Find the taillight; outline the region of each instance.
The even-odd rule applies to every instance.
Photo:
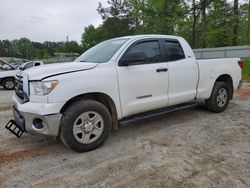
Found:
[[[242,60],[239,60],[238,63],[241,69],[243,69],[244,63]]]

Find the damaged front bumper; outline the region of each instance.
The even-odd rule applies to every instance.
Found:
[[[31,102],[21,103],[18,99],[16,95],[14,95],[13,98],[14,104],[15,102],[13,109],[13,117],[14,119],[10,122],[15,125],[19,128],[25,132],[32,134],[40,134],[54,136],[58,136],[62,115],[60,111],[64,103],[37,103]]]
[[[61,118],[63,114],[38,115],[40,114],[22,112],[17,109],[18,108],[13,107],[13,114],[14,120],[17,126],[21,128],[24,131],[31,134],[41,134],[54,136],[58,136]]]

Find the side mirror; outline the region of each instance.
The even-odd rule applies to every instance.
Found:
[[[20,70],[24,70],[23,67],[19,67],[18,69]]]
[[[130,52],[127,54],[121,59],[121,63],[126,66],[130,65],[134,65],[141,64],[145,63],[147,59],[145,53],[142,51],[136,51],[134,52]]]

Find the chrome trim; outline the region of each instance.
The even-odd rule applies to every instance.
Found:
[[[23,72],[22,77],[23,75],[23,85],[24,99],[25,102],[29,101],[29,83],[28,74],[27,74]]]
[[[15,77],[15,92],[18,97],[19,100],[23,101],[23,79],[20,73],[18,73]]]
[[[29,83],[28,74],[27,74],[23,72],[20,72],[16,74],[15,79],[15,92],[18,98],[21,103],[24,103],[29,101]]]

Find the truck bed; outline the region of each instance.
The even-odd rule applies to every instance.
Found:
[[[234,90],[235,89],[237,89],[240,81],[241,79],[241,69],[238,63],[239,60],[240,62],[240,58],[221,58],[217,59],[207,59],[197,60],[198,65],[199,69],[199,80],[197,88],[197,99],[205,99],[209,97],[211,93],[215,80],[225,72],[227,72],[227,75],[231,75]]]

